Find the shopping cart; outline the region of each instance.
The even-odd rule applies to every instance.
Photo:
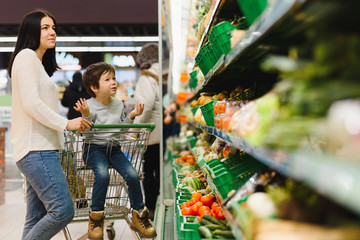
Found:
[[[117,133],[122,137],[118,140],[102,139],[107,141],[107,151],[110,155],[112,147],[120,145],[122,151],[133,165],[141,177],[142,156],[147,147],[150,133],[155,127],[154,123],[149,124],[123,124],[101,125],[93,125],[92,130],[81,134],[68,131],[65,132],[65,148],[60,154],[60,159],[69,187],[72,197],[75,210],[74,218],[72,222],[88,221],[91,202],[94,179],[93,171],[87,165],[83,157],[84,148],[85,144],[91,144],[100,138],[90,140],[86,137],[95,133],[101,138],[101,134]],[[130,207],[126,183],[118,172],[110,166],[109,169],[110,180],[106,197],[105,206],[105,214],[104,229],[106,226],[106,231],[109,239],[114,239],[115,233],[113,226],[115,220],[124,218],[130,226],[131,222],[129,215],[130,211]],[[63,231],[66,239],[72,239],[69,229],[65,228]],[[139,235],[134,231],[132,231],[135,239],[141,239]],[[87,234],[77,239],[87,239]]]

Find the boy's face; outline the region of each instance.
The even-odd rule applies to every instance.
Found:
[[[99,84],[99,88],[96,88],[92,87],[92,89],[97,97],[110,97],[115,95],[117,90],[117,84],[115,76],[116,75],[112,72],[104,72],[100,77]]]

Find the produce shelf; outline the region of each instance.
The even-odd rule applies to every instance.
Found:
[[[304,39],[305,30],[311,26],[315,26],[319,28],[330,25],[342,29],[345,25],[348,32],[353,27],[352,31],[357,31],[358,27],[353,20],[355,10],[360,4],[358,1],[350,0],[343,1],[329,0],[286,0],[282,1],[276,1],[275,5],[267,8],[248,30],[244,38],[236,44],[224,58],[224,64],[220,67],[215,65],[206,76],[203,84],[197,88],[192,99],[199,97],[201,92],[216,92],[233,89],[238,85],[256,80],[262,81],[261,84],[271,81],[276,81],[277,75],[273,73],[266,73],[261,71],[259,66],[266,56],[270,54],[282,54],[291,46],[302,43]],[[225,1],[226,5],[235,4],[234,1]],[[223,7],[218,7],[217,11],[223,11]],[[204,44],[204,38],[199,46],[199,48]],[[220,13],[213,12],[214,16]],[[202,37],[208,36],[208,33]],[[350,14],[343,14],[347,12]]]
[[[358,204],[360,200],[360,164],[355,162],[350,162],[346,160],[342,160],[325,154],[317,154],[313,152],[306,152],[302,150],[298,150],[293,152],[289,152],[264,148],[255,148],[248,143],[243,139],[221,131],[213,127],[209,127],[197,123],[195,126],[215,136],[216,136],[251,155],[266,165],[287,176],[304,182],[313,188],[318,192],[332,199],[341,205],[355,212],[360,215],[360,205]]]

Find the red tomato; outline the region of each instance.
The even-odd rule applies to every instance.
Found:
[[[201,221],[202,218],[205,214],[213,216],[212,215],[210,210],[205,210],[204,213],[203,211],[201,215],[199,212],[199,218]]]
[[[182,209],[186,207],[190,207],[190,203],[188,202],[183,202],[180,206],[181,210]]]
[[[190,208],[185,207],[184,209],[183,207],[181,214],[182,212],[182,215],[188,216],[192,215],[192,212]]]
[[[201,198],[201,202],[205,205],[210,207],[215,200],[215,196],[211,194],[207,194],[209,195],[206,195]]]
[[[210,207],[212,203],[211,199],[206,195],[207,196],[203,196],[201,199],[202,204],[203,202],[203,205]]]
[[[220,205],[216,202],[214,202],[211,206],[211,210],[216,214],[218,214],[221,210],[222,212],[222,209]]]
[[[192,214],[192,215],[196,216],[194,215],[199,215],[198,211],[199,209],[199,207],[195,204],[190,207]]]
[[[211,205],[211,209],[213,210],[215,208],[220,207],[220,204],[216,203],[218,202],[213,202]]]
[[[205,212],[209,212],[212,210],[207,206],[201,206],[198,210],[198,214],[201,216],[205,214]]]
[[[195,198],[191,198],[189,202],[191,207],[193,205],[197,202],[199,201]]]
[[[197,202],[193,205],[197,205],[199,208],[203,206],[203,203],[200,201]]]
[[[200,200],[203,195],[199,192],[196,192],[192,194],[192,198],[194,198],[198,200],[199,202]]]
[[[225,218],[223,212],[224,211],[220,211],[217,215],[216,218],[220,220],[225,220]]]

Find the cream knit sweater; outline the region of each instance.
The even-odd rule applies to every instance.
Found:
[[[138,82],[136,86],[135,93],[136,104],[140,103],[144,103],[144,109],[143,113],[135,118],[134,123],[150,123],[154,122],[156,125],[156,127],[150,135],[149,141],[149,145],[160,144],[160,129],[162,122],[160,118],[160,111],[162,111],[162,108],[160,108],[160,104],[159,87],[158,83],[155,79],[150,76],[140,75]],[[159,75],[159,69],[160,67],[158,63],[154,63],[148,71],[152,72],[154,74]]]
[[[16,163],[31,151],[42,150],[58,150],[63,148],[64,141],[63,132],[67,125],[68,120],[59,115],[59,110],[58,89],[56,85],[46,72],[41,62],[34,51],[30,49],[24,49],[18,53],[13,63],[12,72],[12,109],[11,142],[13,145],[13,158]]]

